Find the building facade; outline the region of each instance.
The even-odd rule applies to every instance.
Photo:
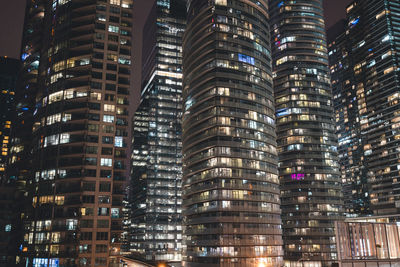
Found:
[[[24,216],[24,239],[21,246],[22,260],[29,266],[119,266],[118,257],[120,253],[122,226],[122,206],[125,182],[127,178],[127,152],[129,124],[128,115],[131,57],[132,0],[114,0],[106,1],[84,0],[79,1],[63,0],[48,1],[27,1],[27,11],[21,57],[23,62],[20,91],[17,97],[17,120],[12,142],[9,176],[25,182],[29,204]]]
[[[329,57],[331,72],[335,111],[336,131],[338,138],[338,147],[339,161],[343,186],[344,204],[345,209],[348,216],[363,215],[368,215],[372,213],[370,204],[369,187],[367,176],[367,168],[364,158],[364,141],[361,137],[362,132],[361,127],[361,121],[366,120],[365,99],[362,90],[358,90],[354,83],[354,73],[352,68],[353,62],[352,56],[347,52],[351,49],[348,34],[343,32],[345,20],[334,27],[336,29],[331,29],[333,37],[328,33],[329,41]],[[339,31],[336,30],[339,26]]]
[[[281,199],[285,266],[329,266],[337,260],[334,225],[334,221],[342,219],[342,197],[336,143],[331,86],[328,62],[327,46],[322,5],[322,0],[277,1],[273,0],[270,3],[272,51],[274,74],[274,91],[275,95],[279,162],[279,178],[281,186]]]
[[[398,26],[400,19],[400,4],[396,1],[377,0],[371,1],[360,1],[353,1],[348,7],[346,23],[339,35],[332,39],[330,47],[331,69],[335,93],[337,127],[339,138],[339,149],[341,158],[345,163],[346,168],[342,170],[342,178],[345,185],[348,211],[362,214],[387,215],[399,214],[400,204],[400,193],[398,183],[400,165],[398,164],[400,135],[399,134],[399,89],[400,83],[398,75],[399,70],[400,30]]]
[[[18,236],[19,232],[17,219],[19,214],[15,212],[16,204],[16,181],[7,179],[5,171],[8,161],[11,136],[11,128],[14,114],[16,83],[20,67],[20,61],[15,59],[0,57],[0,142],[1,146],[0,163],[0,250],[0,267],[7,267],[15,266],[18,247]]]
[[[274,111],[268,9],[266,1],[228,0],[205,1],[201,0],[188,1],[188,23],[183,42],[184,61],[183,106],[183,202],[186,252],[184,260],[186,266],[282,266],[281,219]]]
[[[156,1],[144,27],[143,54],[143,86],[140,104],[134,115],[133,122],[132,166],[129,203],[130,207],[129,252],[148,261],[163,263],[167,263],[172,266],[181,266],[182,256],[182,141],[181,121],[182,117],[182,38],[185,27],[186,1],[169,0],[167,1]]]

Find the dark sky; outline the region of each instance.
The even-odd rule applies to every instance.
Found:
[[[24,13],[24,6],[25,0],[0,0],[0,56],[7,56],[15,58],[19,58],[20,45],[20,41],[22,34],[22,29]],[[345,8],[352,0],[325,0],[324,3],[327,27],[331,26],[339,19],[345,16]],[[136,33],[140,32],[141,26],[143,20],[148,12],[149,8],[151,6],[152,0],[136,0],[135,3],[136,8],[135,12],[136,16],[135,16],[137,28]]]
[[[326,21],[326,28],[328,28],[337,22],[337,21],[346,16],[346,7],[350,2],[351,4],[352,0],[324,0],[324,10]]]
[[[24,13],[25,6],[26,0],[0,0],[0,56],[7,56],[13,58],[19,58],[20,50],[20,44],[21,40],[23,23]]]

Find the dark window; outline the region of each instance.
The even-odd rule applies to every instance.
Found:
[[[108,246],[106,245],[96,245],[96,253],[103,253],[107,252],[108,248]]]
[[[94,200],[96,198],[92,195],[83,195],[82,198],[82,202],[85,203],[94,203]]]
[[[86,153],[91,154],[97,154],[98,148],[99,147],[93,146],[87,146],[86,149]]]
[[[109,41],[118,42],[118,36],[109,34],[108,37],[108,39]]]
[[[94,182],[84,182],[82,186],[82,190],[85,191],[95,191],[95,187],[96,183]]]
[[[105,89],[109,91],[115,91],[116,89],[116,85],[114,84],[106,84],[106,88]]]
[[[81,238],[79,239],[84,240],[92,240],[92,232],[81,232]]]
[[[96,23],[95,26],[96,29],[105,30],[105,24],[100,23]]]
[[[97,227],[100,228],[108,228],[109,226],[109,220],[98,220],[97,223]]]
[[[102,79],[102,73],[100,72],[96,72],[92,71],[92,77],[98,79]]]
[[[110,22],[114,22],[119,23],[119,17],[114,16],[110,16],[109,19]]]
[[[120,12],[120,8],[112,6],[110,6],[110,12],[115,14],[119,14]]]
[[[96,177],[96,170],[94,169],[85,169],[84,172],[84,176],[89,177]]]
[[[81,220],[80,223],[80,227],[83,228],[92,228],[93,226],[93,220]]]
[[[99,192],[110,192],[111,190],[111,184],[109,183],[100,183],[99,188]]]
[[[104,155],[112,155],[113,153],[113,148],[107,147],[103,147],[101,152],[103,156]]]
[[[117,65],[115,64],[107,64],[107,70],[111,70],[116,71],[117,69]],[[115,86],[114,89],[115,91]]]
[[[109,80],[116,81],[117,78],[115,74],[113,74],[107,73],[106,76],[106,80]]]
[[[87,138],[87,142],[89,142],[98,143],[98,136],[90,135],[88,135]]]

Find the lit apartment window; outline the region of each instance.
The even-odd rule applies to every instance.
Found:
[[[103,121],[106,122],[113,123],[114,121],[114,116],[110,115],[103,115]]]
[[[119,31],[119,27],[118,26],[110,25],[108,27],[108,31],[111,32],[118,33]]]
[[[108,158],[101,158],[101,163],[100,161],[101,166],[105,166],[110,167],[112,166],[112,159]]]

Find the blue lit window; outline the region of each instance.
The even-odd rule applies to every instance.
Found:
[[[119,136],[116,136],[115,139],[115,147],[123,147],[123,137]]]
[[[247,63],[253,65],[255,64],[255,59],[253,57],[249,56],[239,53],[238,54],[238,59],[239,61]]]
[[[288,109],[284,108],[286,109],[281,109],[277,110],[276,116],[278,117],[282,117],[283,116],[288,115],[290,114]]]

